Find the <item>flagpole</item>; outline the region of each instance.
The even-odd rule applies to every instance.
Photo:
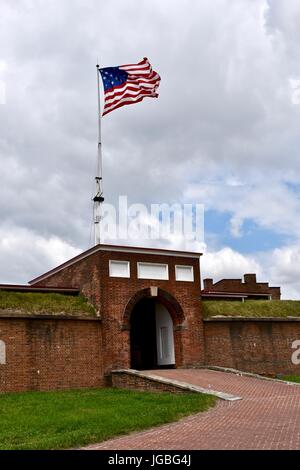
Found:
[[[101,127],[101,114],[100,95],[99,66],[97,63],[96,67],[97,77],[98,103],[98,140],[97,163],[96,175],[95,179],[96,193],[93,199],[94,203],[94,227],[95,245],[100,244],[100,236],[101,226],[100,228],[101,220],[101,205],[104,201],[103,192],[102,169],[102,150]]]

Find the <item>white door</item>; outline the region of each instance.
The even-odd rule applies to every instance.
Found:
[[[171,317],[168,311],[165,306],[159,303],[155,303],[156,325],[156,329],[157,351],[157,360],[159,366],[166,365],[170,365],[175,364],[174,342],[173,331],[173,322]]]

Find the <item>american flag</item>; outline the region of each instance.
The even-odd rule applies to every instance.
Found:
[[[160,77],[152,68],[147,58],[145,58],[137,64],[129,64],[116,67],[110,67],[99,69],[103,81],[105,101],[104,105],[103,116],[108,113],[122,106],[136,103],[141,101],[146,97],[158,97],[157,91],[160,81]]]

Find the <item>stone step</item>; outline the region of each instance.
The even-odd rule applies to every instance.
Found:
[[[243,399],[240,397],[223,392],[205,388],[192,384],[183,381],[162,377],[146,371],[140,371],[132,369],[119,369],[112,371],[112,381],[113,385],[122,388],[126,388],[150,390],[153,389],[157,391],[172,391],[176,392],[183,391],[199,393],[202,393],[215,396],[220,399],[228,401],[235,401]]]

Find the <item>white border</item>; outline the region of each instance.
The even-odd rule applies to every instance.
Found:
[[[109,277],[124,278],[130,278],[130,261],[122,260],[109,260]],[[127,264],[127,275],[125,276],[118,276],[111,274],[111,265],[114,263]]]
[[[167,263],[158,263],[146,262],[140,261],[142,262],[137,262],[137,275],[138,279],[142,279],[159,280],[169,280],[169,267]],[[140,277],[140,265],[162,266],[165,267],[166,267],[166,277],[162,278]]]
[[[192,265],[175,265],[175,280],[179,282],[194,282],[194,270]],[[193,279],[191,280],[185,280],[177,279],[177,267],[187,268],[191,268],[192,276]]]

